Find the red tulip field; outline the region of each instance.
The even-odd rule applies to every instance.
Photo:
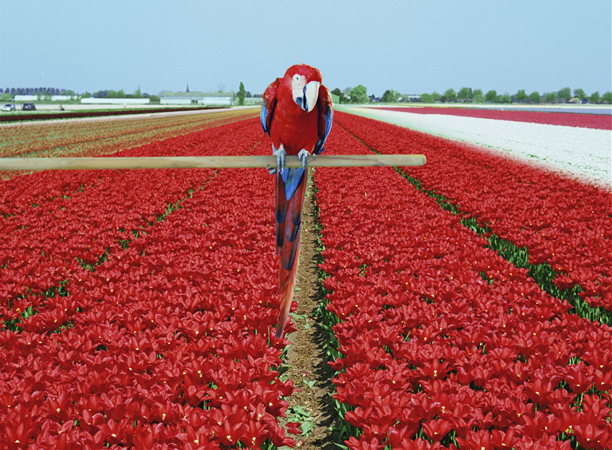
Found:
[[[612,312],[612,265],[610,260],[612,199],[609,191],[554,174],[496,154],[483,152],[478,148],[354,116],[338,113],[336,121],[374,150],[383,153],[421,153],[427,155],[428,163],[420,169],[405,169],[405,174],[414,176],[428,189],[445,198],[463,212],[487,226],[490,231],[520,247],[526,247],[529,253],[529,261],[534,264],[548,263],[561,275],[553,282],[562,288],[569,288],[580,282],[584,290],[581,294],[592,306],[602,306]]]
[[[231,112],[194,115],[189,114],[158,118],[158,117],[145,118],[137,116],[127,120],[116,120],[112,118],[61,121],[52,121],[44,123],[8,125],[0,128],[0,157],[51,157],[74,156],[97,156],[119,150],[149,143],[214,126],[237,121],[245,118],[245,111],[233,111]],[[0,179],[4,179],[12,174],[0,172]]]
[[[462,225],[460,217],[440,207],[435,198],[418,191],[391,168],[344,170],[318,169],[315,178],[322,235],[324,284],[327,293],[327,318],[339,346],[333,366],[339,373],[334,379],[339,407],[352,427],[359,431],[350,438],[348,447],[363,449],[393,448],[404,449],[457,448],[466,449],[589,448],[604,449],[611,448],[610,391],[612,384],[612,339],[609,326],[569,313],[573,306],[546,293],[523,268],[519,268],[491,249],[488,240]],[[428,159],[426,167],[404,169],[426,186],[445,195],[464,212],[490,224],[493,231],[511,240],[517,237],[543,262],[559,253],[566,256],[567,265],[551,259],[556,270],[596,275],[592,280],[573,278],[586,286],[589,301],[606,307],[597,317],[609,323],[610,291],[603,282],[610,280],[610,193],[594,190],[526,166],[438,138],[344,114],[337,114],[336,127],[328,145],[338,153],[396,152],[425,153]],[[585,230],[580,239],[590,239],[589,254],[581,254],[576,225]],[[584,198],[578,187],[595,196],[599,203],[580,204]],[[555,204],[555,196],[565,191],[576,197]],[[537,239],[537,230],[547,229],[548,240]],[[349,134],[347,130],[371,147],[365,146]],[[555,181],[559,193],[549,189]]]
[[[324,154],[424,153],[427,165],[409,168],[316,168],[310,183],[315,206],[318,278],[307,281],[318,286],[320,304],[316,319],[333,374],[329,401],[339,448],[378,450],[611,449],[612,445],[612,192],[478,147],[337,111]],[[275,233],[273,177],[264,169],[165,169],[0,173],[0,449],[245,449],[300,448],[301,425],[289,413],[289,399],[302,385],[285,375],[287,351],[297,324],[289,322],[284,338],[274,337],[280,301]],[[58,122],[42,126],[0,127],[0,157],[268,155],[272,150],[253,109],[248,111],[110,121]]]

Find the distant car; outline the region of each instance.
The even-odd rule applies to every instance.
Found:
[[[13,104],[9,104],[11,103],[7,104],[2,108],[2,111],[14,111],[16,110],[16,106]]]
[[[24,103],[22,106],[22,110],[25,110],[32,111],[36,110],[36,108],[34,104],[30,102],[28,103]]]

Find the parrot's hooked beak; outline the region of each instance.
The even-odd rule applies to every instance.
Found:
[[[317,102],[318,98],[319,88],[322,83],[315,81],[311,81],[304,86],[302,90],[294,89],[293,91],[293,95],[295,103],[302,108],[305,112],[311,112],[314,108]]]

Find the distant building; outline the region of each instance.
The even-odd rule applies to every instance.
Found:
[[[160,104],[185,105],[200,105],[231,106],[234,102],[235,95],[232,93],[206,93],[187,90],[183,92],[174,92],[164,91],[160,93]]]
[[[150,98],[101,98],[89,97],[87,98],[81,98],[81,104],[116,104],[125,105],[146,104],[150,103]]]
[[[31,102],[29,101],[34,101],[38,100],[38,96],[36,95],[15,95],[14,97],[14,101],[26,101]],[[44,96],[40,96],[43,98],[44,98]]]
[[[55,95],[49,96],[43,94],[39,95],[14,95],[14,101],[21,101],[30,102],[34,101],[50,99],[52,101],[67,101],[72,99],[72,97],[67,95]]]
[[[407,95],[403,95],[403,96],[405,100],[403,101],[412,102],[420,102],[421,100],[421,94],[405,94]]]

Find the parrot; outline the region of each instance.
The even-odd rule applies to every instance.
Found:
[[[275,202],[276,250],[279,256],[279,281],[281,296],[279,317],[276,329],[276,338],[282,337],[293,299],[299,256],[301,220],[308,176],[308,157],[313,154],[318,155],[324,151],[324,145],[331,130],[333,119],[333,108],[331,96],[327,88],[323,85],[321,72],[317,68],[304,64],[290,66],[282,78],[278,78],[270,84],[264,93],[260,117],[262,128],[272,141],[272,153],[276,156],[277,164],[276,168],[269,168],[270,173],[275,175]],[[298,155],[303,167],[295,168],[285,168],[285,155]]]

